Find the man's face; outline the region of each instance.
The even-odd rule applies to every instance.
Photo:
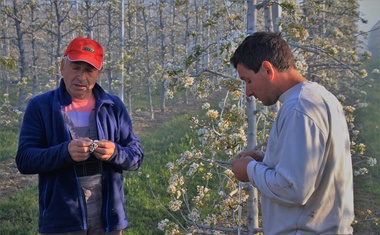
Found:
[[[237,64],[237,70],[240,77],[245,83],[246,89],[246,96],[253,96],[257,99],[261,101],[264,105],[268,106],[276,103],[277,99],[274,95],[276,94],[273,91],[273,86],[270,81],[271,80],[268,73],[267,69],[266,69],[261,66],[259,71],[256,73],[252,70],[247,68],[241,64]]]
[[[92,94],[92,90],[99,77],[101,73],[101,70],[97,70],[96,68],[89,64],[85,62],[71,62],[67,60],[64,60],[61,65],[61,71],[67,91],[71,95],[72,99],[79,99],[77,100],[87,99],[91,98]]]

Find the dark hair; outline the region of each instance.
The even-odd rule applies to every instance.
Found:
[[[236,69],[238,64],[244,65],[247,69],[251,69],[256,73],[258,72],[261,66],[263,61],[268,61],[274,65],[279,71],[283,71],[288,69],[292,67],[296,68],[293,54],[288,44],[282,37],[281,33],[256,32],[256,33],[246,37],[243,42],[239,45],[230,61]]]

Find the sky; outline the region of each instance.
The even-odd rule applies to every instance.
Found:
[[[361,17],[369,21],[367,22],[369,23],[365,24],[359,22],[359,28],[360,30],[369,31],[380,19],[380,1],[378,0],[357,0],[360,6],[359,9],[361,13]]]

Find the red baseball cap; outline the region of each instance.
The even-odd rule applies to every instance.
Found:
[[[84,38],[78,37],[73,40],[68,46],[63,56],[67,56],[68,60],[72,62],[77,61],[81,61],[86,62],[90,64],[99,70],[101,70],[103,61],[103,49],[101,45],[97,42],[89,38]]]

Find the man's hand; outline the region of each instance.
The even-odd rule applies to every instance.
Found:
[[[252,150],[246,150],[239,152],[235,157],[235,159],[239,158],[243,158],[248,156],[253,158],[254,159],[259,162],[262,162],[264,158],[264,153],[260,151]]]
[[[92,143],[92,140],[88,138],[79,138],[77,139],[73,139],[68,145],[68,151],[71,157],[74,161],[79,162],[87,160],[90,156],[89,148]]]
[[[235,176],[239,181],[245,182],[249,182],[249,180],[247,172],[247,166],[250,162],[254,160],[253,158],[249,156],[244,156],[246,157],[235,158],[230,161],[231,165],[231,169]]]
[[[94,153],[93,151],[94,156],[100,160],[105,161],[109,160],[109,159],[114,153],[116,146],[114,142],[107,140],[101,140],[95,143],[99,146],[96,149],[95,147]]]

